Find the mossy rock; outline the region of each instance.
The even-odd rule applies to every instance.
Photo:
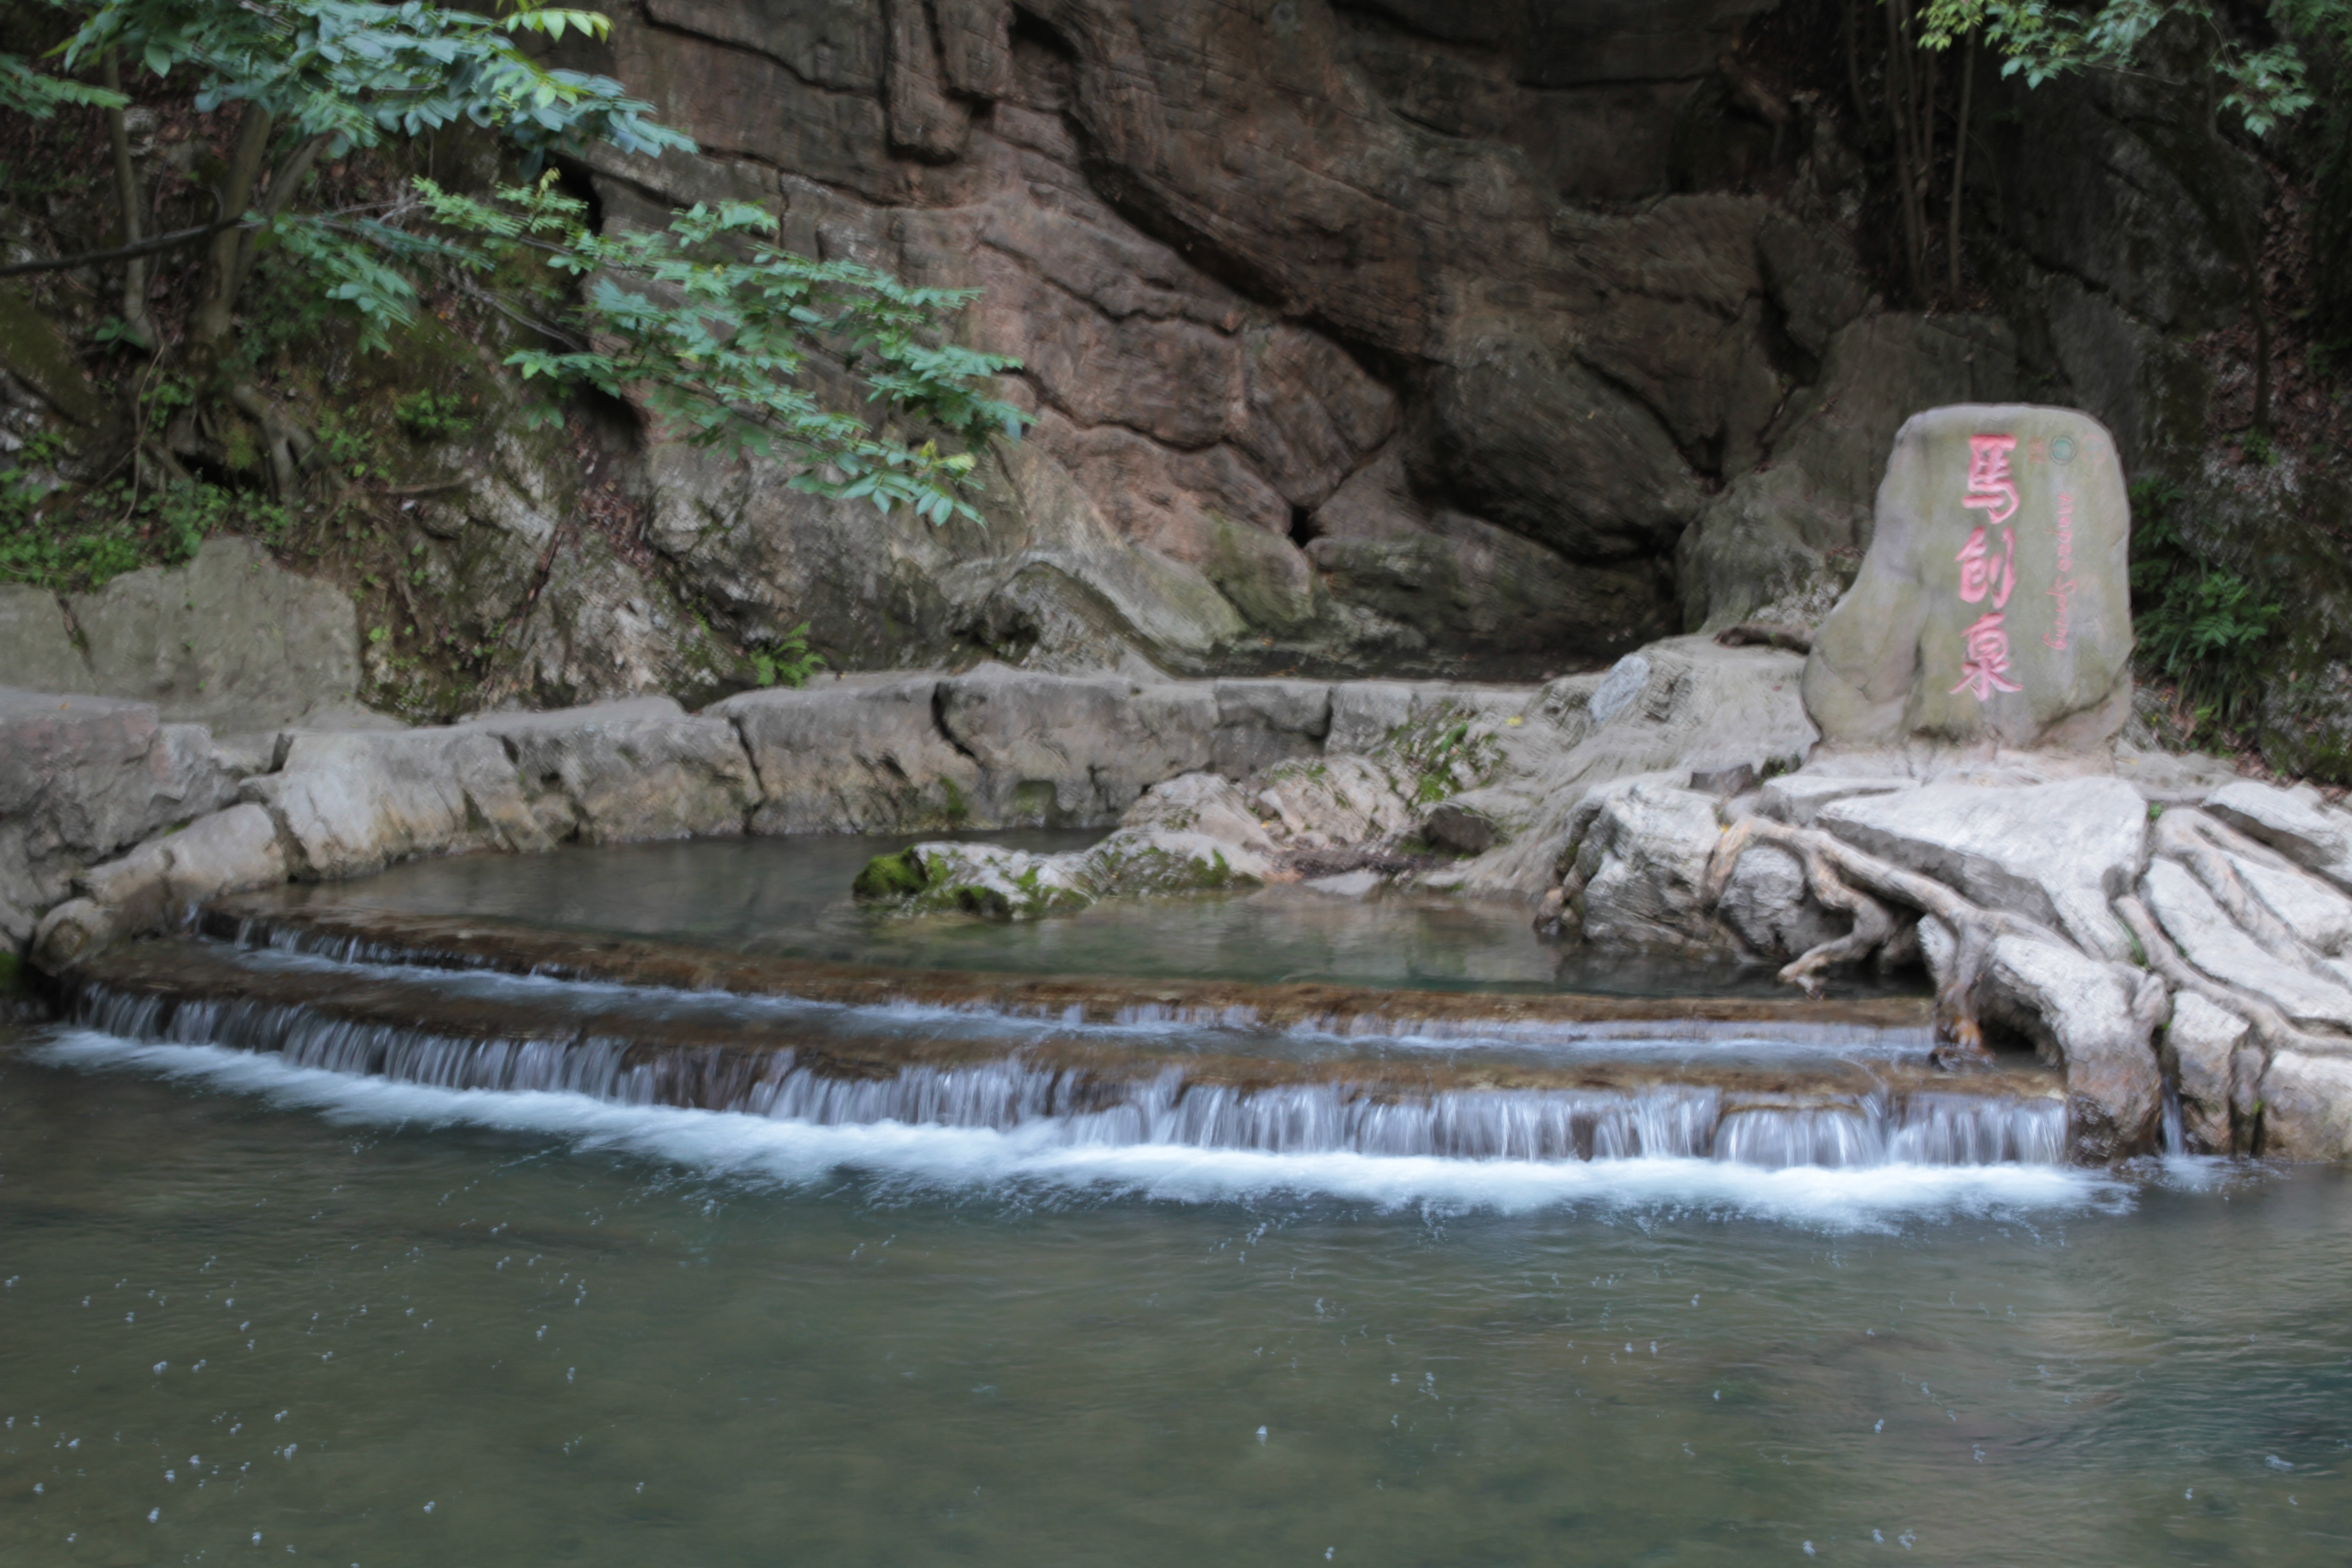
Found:
[[[893,900],[912,897],[924,891],[929,879],[917,851],[911,848],[894,853],[876,856],[868,860],[853,882],[853,896],[865,900]]]

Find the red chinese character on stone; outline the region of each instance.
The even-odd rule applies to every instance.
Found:
[[[1994,609],[2004,609],[2017,581],[2014,530],[2001,529],[2002,547],[1998,554],[1990,550],[1987,526],[1977,526],[1956,558],[1962,566],[1959,597],[1970,605],[1983,601],[1990,591]]]
[[[2010,669],[2009,638],[2003,626],[2004,616],[1997,611],[1986,614],[1964,632],[1962,679],[1951,690],[1951,694],[1970,690],[1979,702],[1988,700],[1992,691],[2018,692],[2022,689],[2005,679]]]
[[[1975,436],[1970,437],[1970,458],[1963,507],[1987,510],[1989,523],[1998,525],[2007,522],[2020,505],[2017,489],[2011,471],[2011,458],[2018,443],[2013,436]]]

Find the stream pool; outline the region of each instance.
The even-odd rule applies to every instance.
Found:
[[[51,1025],[0,1027],[0,1564],[911,1564],[2331,1563],[2352,1558],[2352,1188],[2338,1172],[2180,1161],[2093,1173],[2034,1161],[1760,1166],[1730,1156],[1523,1159],[1040,1138],[1033,1125],[800,1119],[329,1071],[285,1055]],[[876,929],[837,898],[870,843],[764,861],[776,886],[676,849],[500,859],[415,866],[336,896],[828,957],[1150,972],[1508,987],[1558,986],[1551,957],[1497,916],[1344,905],[1321,925],[1207,902],[1123,915],[1127,962],[1102,930]]]

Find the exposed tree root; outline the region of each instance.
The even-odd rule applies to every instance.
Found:
[[[2245,884],[2217,841],[2219,836],[2206,831],[2221,826],[2194,809],[2168,810],[2154,826],[2155,850],[2185,865],[2201,881],[2231,921],[2273,956],[2302,968],[2309,957],[2291,930]]]
[[[2039,923],[1978,905],[1940,882],[1853,847],[1826,833],[1750,816],[1727,831],[1711,856],[1702,895],[1706,908],[1716,907],[1740,858],[1758,842],[1776,846],[1796,856],[1817,901],[1854,916],[1850,933],[1811,949],[1780,970],[1780,980],[1818,994],[1821,972],[1831,965],[1862,959],[1896,941],[1904,928],[1886,905],[1898,904],[1941,921],[1956,937],[1955,959],[1938,989],[1936,1012],[1937,1039],[1973,1058],[1984,1054],[1983,1032],[1974,999],[1975,984],[1998,935],[2017,935],[2067,945]]]

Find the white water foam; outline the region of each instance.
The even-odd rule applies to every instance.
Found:
[[[925,1187],[962,1190],[1034,1184],[1198,1204],[1292,1193],[1399,1207],[1523,1212],[1557,1207],[1747,1215],[1828,1229],[1885,1229],[1907,1219],[2118,1208],[2130,1203],[2130,1188],[2105,1174],[2056,1166],[2020,1164],[1762,1168],[1693,1158],[1530,1161],[1371,1155],[1342,1152],[1284,1154],[1159,1144],[1067,1144],[1046,1127],[1003,1131],[888,1122],[827,1126],[736,1113],[617,1104],[564,1091],[453,1089],[294,1066],[273,1055],[205,1046],[141,1043],[77,1029],[37,1049],[37,1058],[82,1070],[132,1070],[373,1125],[468,1126],[561,1139],[574,1147],[685,1163],[719,1176],[798,1185],[851,1170]]]

